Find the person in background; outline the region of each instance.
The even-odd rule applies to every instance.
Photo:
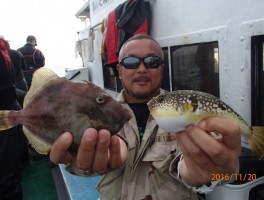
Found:
[[[9,49],[9,55],[13,64],[14,69],[15,71],[16,81],[15,86],[16,84],[16,92],[19,104],[23,107],[23,104],[26,93],[27,95],[28,88],[27,83],[24,76],[21,66],[24,61],[23,57],[20,52],[17,51],[12,49]]]
[[[16,80],[15,79],[16,92],[19,104],[22,106],[23,106],[23,104],[24,98],[28,90],[27,82],[26,81],[22,70],[22,66],[25,66],[23,55],[19,52],[15,50],[10,48],[10,45],[8,39],[7,41],[3,35],[0,35],[0,38],[3,39],[8,47],[9,50],[8,51],[13,67],[14,67]]]
[[[19,52],[15,50],[10,48],[9,50],[9,54],[13,64],[16,74],[16,88],[17,88],[26,92],[28,91],[28,87],[22,70],[22,66],[25,66],[25,61],[24,63],[23,55]]]
[[[161,47],[154,39],[147,35],[135,35],[126,41],[120,51],[117,69],[124,88],[116,99],[124,106],[133,111],[134,115],[132,119],[126,123],[118,134],[112,136],[108,130],[98,130],[90,128],[84,132],[77,156],[73,156],[68,150],[73,140],[72,135],[67,132],[61,135],[54,143],[50,154],[51,161],[55,163],[66,163],[85,175],[89,176],[97,173],[103,175],[97,186],[100,196],[100,200],[110,200],[114,199],[129,200],[147,199],[158,200],[198,200],[198,192],[210,192],[218,185],[222,185],[221,181],[212,181],[212,174],[227,174],[238,173],[239,157],[241,150],[240,128],[235,124],[222,118],[212,117],[202,121],[197,125],[189,125],[184,131],[177,133],[169,133],[159,128],[158,124],[149,113],[147,102],[154,97],[165,91],[160,88],[163,71],[163,53]],[[223,137],[221,142],[217,141],[208,134],[212,131],[222,133]]]
[[[22,168],[25,163],[24,156],[25,151],[27,148],[25,137],[22,131],[22,126],[20,125],[13,128],[7,130],[1,131],[0,129],[0,195],[0,200],[18,200],[22,199],[21,176],[20,172]],[[0,110],[20,110],[21,108],[17,100],[16,92],[15,79],[15,72],[8,52],[9,48],[9,44],[4,40],[0,37],[0,97]]]
[[[14,70],[15,68],[16,82],[16,89],[17,99],[21,106],[22,108],[23,106],[23,104],[25,96],[26,95],[28,90],[28,86],[22,70],[22,66],[25,66],[25,62],[23,58],[23,56],[20,52],[10,48],[9,51],[9,55],[13,64]]]
[[[37,40],[35,36],[31,35],[29,35],[26,40],[26,44],[22,47],[17,50],[23,55],[25,63],[25,66],[22,66],[22,69],[28,85],[28,87],[29,89],[31,85],[32,77],[33,73],[39,68],[44,66],[45,64],[45,58],[43,54],[40,50],[36,48],[37,44]]]

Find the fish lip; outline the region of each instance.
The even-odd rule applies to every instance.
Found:
[[[133,114],[133,111],[131,110],[127,110],[128,112],[128,116],[127,121],[128,121],[132,118]]]
[[[119,125],[116,125],[110,132],[112,133],[110,134],[115,134],[119,132],[121,129]]]
[[[154,97],[147,102],[147,106],[151,106],[150,105],[154,98],[157,98],[155,97]]]
[[[123,125],[121,126],[117,124],[110,132],[114,134],[118,133],[124,126],[128,121],[132,119],[133,113],[133,111],[131,110],[127,110],[128,115],[127,116],[126,118],[123,118],[119,121],[123,121]]]
[[[156,97],[158,96],[154,97],[147,102],[147,107],[148,105],[149,109],[152,107],[153,101],[156,101],[154,100],[158,98]]]

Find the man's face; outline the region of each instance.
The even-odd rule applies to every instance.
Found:
[[[125,95],[127,102],[134,103],[147,101],[158,94],[161,82],[163,69],[163,65],[161,65],[157,68],[147,68],[142,61],[141,61],[138,67],[134,69],[127,69],[118,63],[117,67],[119,74],[121,80],[125,91]],[[126,44],[123,49],[121,53],[121,58],[129,56],[133,56],[141,58],[144,58],[148,56],[156,56],[161,57],[161,51],[158,45],[153,41],[149,39],[136,39],[138,40],[133,40]]]
[[[34,46],[37,46],[37,40],[34,40],[33,43]]]

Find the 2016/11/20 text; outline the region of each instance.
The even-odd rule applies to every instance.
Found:
[[[252,181],[257,179],[257,175],[253,173],[239,174],[241,173],[237,174],[223,174],[213,173],[212,176],[211,180],[213,181],[217,181],[221,180],[226,181]]]

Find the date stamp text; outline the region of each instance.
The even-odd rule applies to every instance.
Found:
[[[211,180],[214,181],[220,181],[218,180],[227,181],[252,181],[257,179],[257,178],[256,174],[252,173],[240,174],[225,174],[217,173],[213,173],[211,176]]]

